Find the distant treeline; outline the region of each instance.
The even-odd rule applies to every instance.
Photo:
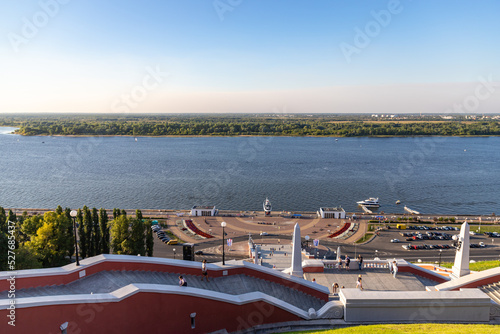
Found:
[[[337,136],[341,137],[358,136],[471,136],[500,135],[500,123],[496,121],[459,122],[455,121],[443,122],[394,122],[336,121],[317,119],[285,119],[273,118],[228,120],[220,119],[201,119],[181,119],[164,121],[154,120],[74,120],[28,121],[21,124],[17,133],[28,136],[39,135],[80,135],[95,136],[112,135],[135,136],[239,136],[243,135],[260,136]]]

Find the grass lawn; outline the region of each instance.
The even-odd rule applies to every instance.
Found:
[[[482,224],[481,226],[477,225],[470,225],[470,231],[472,231],[477,232],[480,226],[480,233],[489,232],[500,232],[500,226],[498,225],[484,225]]]
[[[316,331],[310,331],[292,332],[294,333],[343,334],[374,334],[381,333],[385,334],[400,333],[406,333],[411,334],[415,333],[436,334],[473,334],[477,333],[486,334],[500,333],[500,325],[454,324],[384,324],[382,325],[368,325],[349,327],[330,330]]]
[[[363,237],[357,240],[356,243],[363,243],[371,239],[374,235],[374,233],[366,233]]]
[[[469,269],[472,271],[481,271],[493,268],[500,266],[500,261],[496,260],[492,260],[494,261],[483,261],[472,263],[469,264]],[[441,266],[446,268],[450,268],[451,269],[453,265],[453,263],[449,262],[444,262],[446,263],[441,263]],[[500,330],[499,328],[499,332],[500,334]]]

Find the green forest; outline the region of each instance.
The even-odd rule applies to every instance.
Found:
[[[444,121],[438,116],[406,116],[399,119],[386,119],[382,121],[376,121],[368,115],[273,115],[269,116],[253,115],[129,115],[118,117],[111,115],[102,115],[74,116],[42,116],[0,118],[0,125],[20,127],[15,133],[28,136],[43,135],[81,136],[328,136],[343,137],[366,136],[500,136],[500,122],[491,118],[476,120],[466,120],[462,117]]]
[[[63,209],[59,205],[56,210],[42,215],[35,215],[29,216],[25,211],[21,216],[17,216],[10,209],[7,213],[4,208],[0,206],[0,252],[10,255],[0,257],[0,271],[42,268],[56,267],[68,264],[75,258],[75,248],[73,222],[69,208]],[[78,253],[80,259],[102,254],[120,254],[148,256],[153,256],[153,235],[151,227],[151,221],[143,219],[141,210],[136,210],[135,218],[127,217],[125,210],[113,209],[113,220],[109,220],[107,212],[103,209],[89,208],[85,206],[77,211],[76,221],[78,240]]]

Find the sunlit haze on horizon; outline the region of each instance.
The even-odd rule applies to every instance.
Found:
[[[498,41],[500,2],[496,1],[387,1],[228,0],[102,1],[95,0],[79,1],[62,0],[4,1],[0,2],[0,30],[3,37],[0,42],[0,113],[44,112],[129,113],[491,113],[500,113],[500,45]]]

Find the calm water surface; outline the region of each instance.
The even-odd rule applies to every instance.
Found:
[[[418,138],[338,138],[254,137],[190,138],[106,137],[26,137],[8,134],[11,130],[3,128],[0,132],[0,206],[9,207],[49,208],[59,205],[74,208],[86,205],[92,207],[143,209],[187,209],[195,205],[216,205],[219,209],[262,210],[262,202],[268,196],[275,210],[317,211],[320,206],[342,206],[348,211],[357,210],[356,201],[379,196],[384,212],[403,212],[404,204],[423,213],[458,214],[483,214],[500,213],[500,137],[472,138],[448,137]],[[402,205],[395,205],[396,200],[401,200]]]

